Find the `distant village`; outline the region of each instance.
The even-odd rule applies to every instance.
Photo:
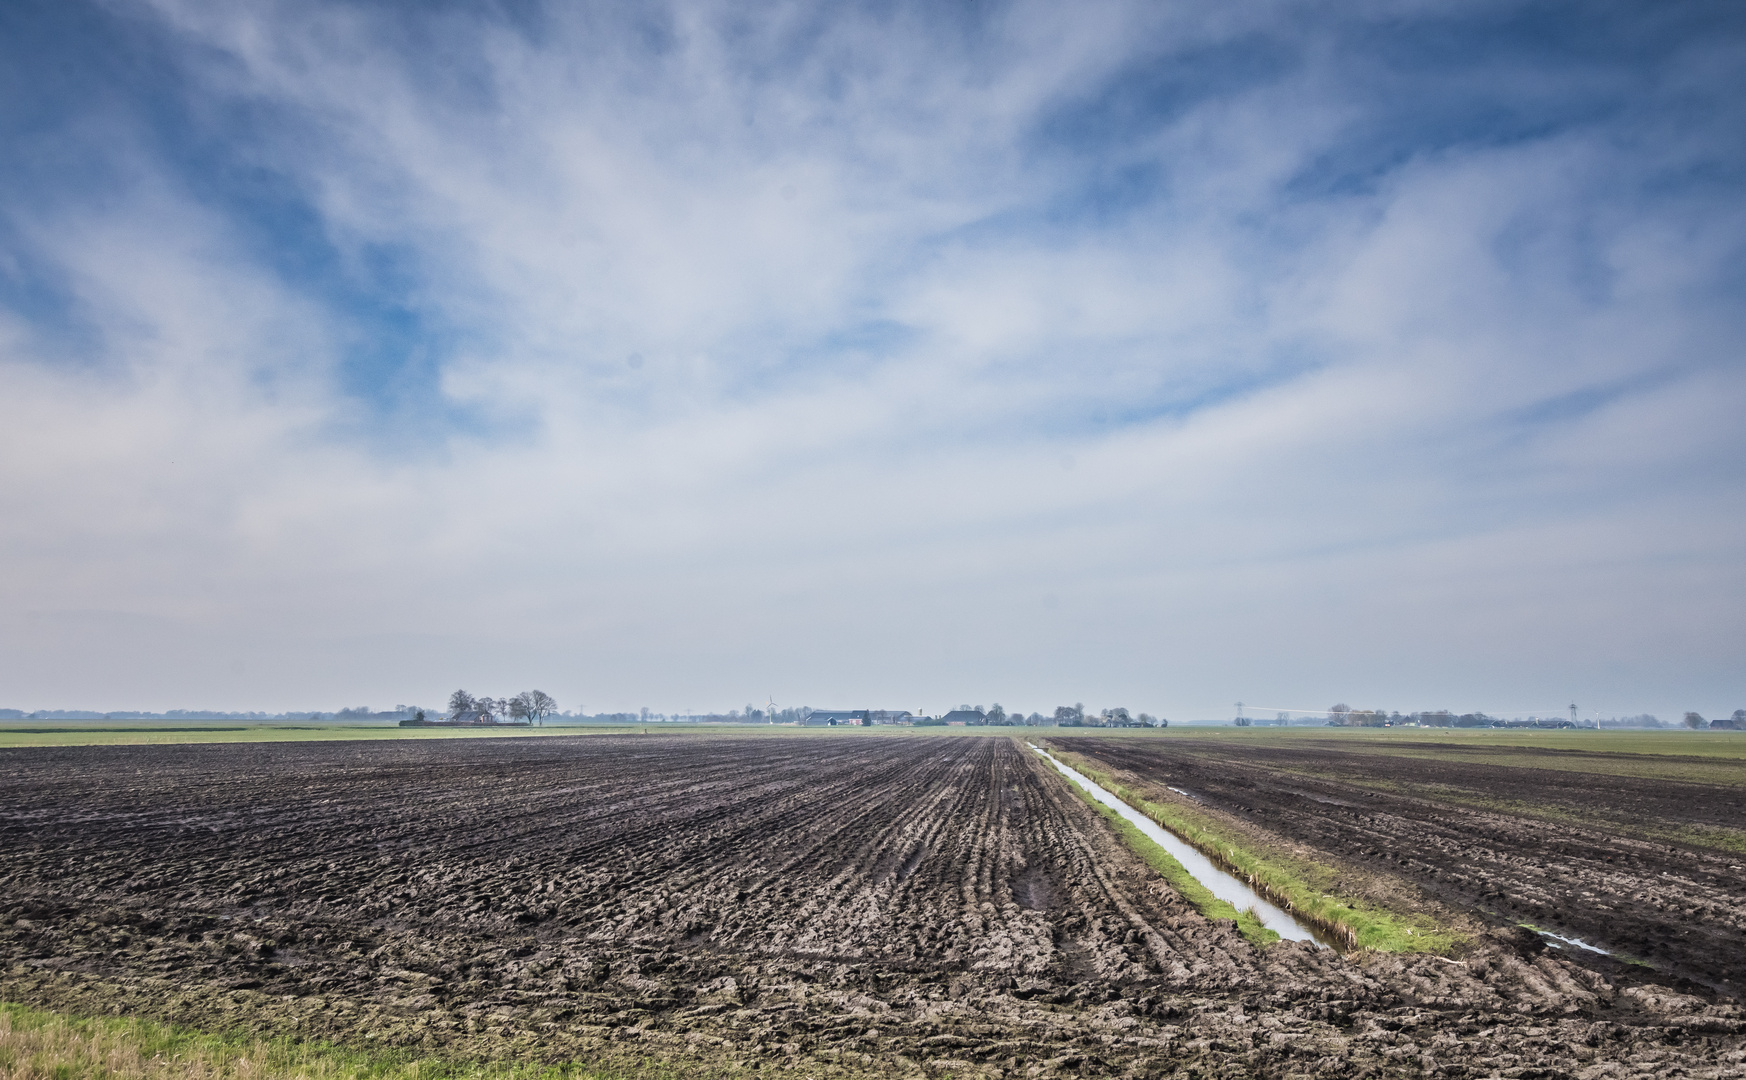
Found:
[[[759,724],[816,727],[846,726],[1163,728],[1171,725],[1169,720],[1120,707],[1090,711],[1082,704],[1056,706],[1049,714],[966,704],[940,714],[898,709],[824,709],[751,705],[725,712],[658,713],[646,708],[633,712],[558,711],[558,702],[541,690],[524,691],[506,698],[477,697],[458,689],[445,708],[399,705],[388,711],[359,706],[330,711],[288,711],[284,712],[193,710],[144,711],[40,710],[0,709],[0,721],[161,721],[334,722],[344,724],[396,724],[406,727],[674,724]],[[1617,717],[1536,716],[1504,718],[1480,712],[1460,713],[1444,710],[1403,713],[1335,705],[1324,712],[1278,711],[1272,716],[1245,715],[1239,702],[1236,717],[1222,721],[1190,720],[1190,724],[1223,723],[1243,727],[1302,726],[1382,727],[1674,729],[1746,732],[1746,709],[1712,719],[1691,711],[1675,722],[1648,714]]]
[[[904,710],[859,709],[855,710],[816,710],[803,707],[793,719],[778,719],[770,722],[797,724],[801,726],[878,726],[882,725],[972,727],[993,726],[1132,727],[1167,727],[1168,721],[1145,713],[1133,714],[1126,708],[1105,709],[1098,713],[1088,713],[1083,705],[1060,706],[1049,716],[1036,713],[1009,712],[997,703],[988,707],[965,705],[939,715],[919,714]],[[768,714],[754,709],[742,714],[738,722],[759,722]]]
[[[772,703],[762,709],[752,706],[722,714],[659,714],[643,708],[640,712],[573,716],[556,712],[556,701],[542,691],[526,691],[509,698],[476,697],[463,689],[452,693],[447,710],[437,715],[419,707],[398,721],[401,727],[527,726],[545,723],[549,717],[556,722],[765,724],[810,727],[934,726],[957,727],[1012,726],[1111,727],[1167,727],[1168,721],[1145,713],[1133,714],[1126,708],[1111,708],[1089,714],[1082,704],[1057,707],[1052,714],[1009,712],[997,703],[989,707],[965,705],[938,715],[891,709],[830,710],[807,707],[780,709]]]

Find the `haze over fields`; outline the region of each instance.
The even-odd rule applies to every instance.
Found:
[[[1725,716],[1742,705],[1746,628],[1746,19],[1737,3],[1366,3],[444,4],[21,0],[0,17],[0,707],[275,710],[441,700],[455,687],[544,687],[567,709],[686,712],[776,701],[838,707],[1125,705],[1182,720],[1229,715],[1230,702],[1552,714]]]

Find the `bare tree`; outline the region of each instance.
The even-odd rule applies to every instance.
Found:
[[[1689,711],[1684,714],[1683,725],[1690,729],[1697,730],[1706,728],[1710,725],[1699,713]]]
[[[451,719],[457,719],[464,713],[478,710],[478,702],[473,696],[463,689],[457,689],[449,698],[449,715]]]
[[[526,715],[532,721],[543,725],[544,718],[556,711],[557,703],[551,696],[543,691],[535,689],[520,695],[526,702]]]

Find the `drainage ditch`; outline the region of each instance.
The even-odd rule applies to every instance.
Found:
[[[1079,786],[1098,802],[1110,808],[1165,850],[1214,896],[1231,904],[1239,910],[1252,910],[1263,925],[1286,939],[1310,941],[1328,948],[1331,944],[1283,909],[1265,899],[1241,880],[1221,869],[1196,848],[1139,812],[1084,775],[1035,745],[1030,747],[1046,759],[1066,778]]]

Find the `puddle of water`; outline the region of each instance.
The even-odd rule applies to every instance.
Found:
[[[1071,781],[1080,786],[1097,801],[1109,807],[1170,853],[1189,873],[1216,897],[1230,903],[1239,910],[1253,909],[1263,925],[1289,940],[1312,941],[1324,947],[1328,945],[1285,911],[1265,900],[1242,881],[1220,869],[1205,855],[1131,807],[1099,785],[1038,747],[1030,746]]]
[[[1544,937],[1588,951],[1601,955],[1611,955],[1609,951],[1589,944],[1579,939],[1568,937],[1534,927],[1536,933]],[[1559,948],[1559,945],[1552,945],[1553,948]]]

